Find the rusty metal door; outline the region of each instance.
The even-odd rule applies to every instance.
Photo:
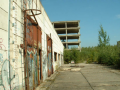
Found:
[[[47,37],[47,52],[48,64],[48,76],[50,76],[53,72],[53,66],[52,53],[52,40],[48,35]]]
[[[42,64],[42,59],[41,54],[42,56],[42,52],[43,51],[39,50],[39,68],[40,66],[39,71],[39,75],[40,79],[39,77],[41,83],[43,78],[42,73],[42,66],[41,68]]]
[[[41,42],[42,41],[41,38],[42,33],[41,35],[41,30],[39,26],[36,26],[32,23],[34,23],[34,19],[33,21],[30,17],[27,17],[26,27],[25,31],[26,29],[25,42],[25,48],[24,52],[25,50],[24,54],[25,60],[25,66],[24,64],[25,68],[25,78],[26,76],[25,80],[26,84],[26,89],[29,90],[34,90],[40,83],[40,75],[41,75],[40,71],[43,72],[39,69],[42,69],[39,67],[42,67],[42,63],[40,63],[40,55],[39,50],[42,49],[41,44],[42,46]]]
[[[32,90],[33,88],[33,77],[34,69],[33,69],[34,67],[33,54],[32,50],[33,51],[32,47],[28,46],[27,47],[27,57],[25,65],[26,63],[26,68],[25,66],[26,70],[26,76],[29,82],[28,81],[29,85],[29,90]],[[28,75],[27,76],[27,74],[28,74]]]

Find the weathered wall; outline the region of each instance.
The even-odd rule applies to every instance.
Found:
[[[51,22],[48,17],[42,5],[41,6],[41,2],[38,6],[38,9],[41,9],[42,14],[37,16],[36,17],[40,27],[42,28],[42,40],[43,44],[42,42],[42,48],[43,52],[45,55],[46,57],[46,51],[47,53],[46,48],[47,48],[46,45],[47,47],[46,40],[46,34],[48,34],[50,36],[51,33],[51,37],[53,41],[53,52],[55,52],[59,53],[63,53],[63,45],[60,40],[56,32],[51,23]],[[45,77],[44,76],[44,81],[47,76],[45,75],[47,75],[45,71],[46,71],[48,67],[43,67],[43,73]],[[54,72],[56,70],[56,66],[60,63],[56,62],[54,62],[54,58],[53,59],[53,64]],[[45,61],[44,60],[46,59],[43,59],[43,62],[46,62],[46,64],[48,63]],[[43,65],[43,66],[47,66],[48,65]],[[54,53],[53,53],[53,57],[54,57]]]
[[[8,80],[6,80],[10,77],[8,77],[9,73],[8,75],[9,71],[9,68],[8,61],[9,63],[8,58],[8,2],[9,1],[5,0],[4,1],[3,0],[1,4],[0,2],[0,90],[4,90],[5,87],[9,90],[8,88],[9,88]]]
[[[2,0],[0,4],[0,25],[0,90],[10,90],[10,83],[11,85],[11,90],[20,90],[25,89],[22,87],[25,87],[24,67],[23,54],[23,50],[24,49],[20,48],[20,44],[23,44],[24,24],[24,14],[22,10],[23,6],[23,0],[12,0],[11,2],[11,6],[10,27],[10,62],[10,66],[9,66],[8,53],[8,20],[9,0]],[[50,33],[51,35],[53,50],[53,52],[58,52],[56,53],[63,54],[63,45],[60,40],[49,19],[43,7],[39,1],[40,0],[37,0],[37,9],[41,10],[42,14],[36,16],[38,23],[41,28],[42,32],[42,62],[43,68],[42,66],[43,76],[43,80],[45,80],[46,79],[48,75],[47,56],[47,34],[50,38]],[[53,69],[55,72],[57,66],[61,65],[57,58],[57,60],[55,63],[53,57]],[[32,0],[30,0],[30,4],[28,4],[27,8],[32,8]],[[36,0],[33,0],[33,8],[36,8]],[[10,67],[10,75],[12,76],[9,76],[9,67]],[[53,54],[52,56],[54,57],[54,53]]]

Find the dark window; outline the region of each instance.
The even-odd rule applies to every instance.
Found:
[[[57,54],[58,53],[54,52],[54,61],[57,61]]]

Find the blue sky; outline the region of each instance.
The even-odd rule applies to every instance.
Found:
[[[120,40],[120,0],[41,0],[42,3],[47,13],[49,18],[50,18],[51,22],[58,21],[63,21],[76,20],[80,20],[80,24],[81,30],[80,28],[81,38],[80,36],[81,42],[81,47],[96,46],[98,45],[98,32],[100,29],[99,25],[100,26],[102,23],[103,29],[107,32],[107,36],[108,34],[110,38],[110,44],[112,45],[116,45],[118,40],[119,42]]]

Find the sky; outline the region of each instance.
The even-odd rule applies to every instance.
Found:
[[[105,31],[106,31],[110,38],[110,45],[116,45],[118,40],[119,42],[120,40],[120,0],[41,0],[43,6],[51,22],[58,21],[65,21],[76,20],[80,20],[80,32],[81,36],[80,37],[81,43],[81,47],[88,47],[97,46],[99,42],[98,41],[98,32],[100,29],[100,25],[102,25],[104,30]]]

